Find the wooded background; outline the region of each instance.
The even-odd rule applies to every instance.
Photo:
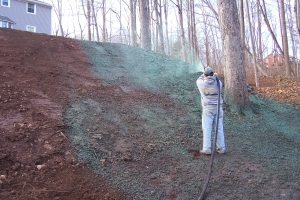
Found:
[[[103,42],[111,42],[128,44],[184,60],[192,64],[201,63],[205,66],[210,66],[222,73],[224,69],[224,65],[218,6],[218,0],[92,0],[47,0],[52,4],[55,15],[54,34],[73,38]],[[225,26],[232,27],[239,26],[245,57],[245,68],[248,75],[283,75],[287,77],[299,77],[298,57],[300,36],[299,21],[300,0],[236,0],[239,22],[238,24],[226,24]],[[266,63],[266,58],[269,54],[273,59],[273,63]]]

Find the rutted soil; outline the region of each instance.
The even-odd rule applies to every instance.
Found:
[[[119,44],[85,42],[64,38],[0,28],[0,134],[0,199],[183,199],[197,199],[205,182],[209,166],[209,157],[196,153],[202,144],[200,96],[195,85],[199,73],[186,63],[151,52]],[[299,152],[300,148],[299,107],[299,79],[288,80],[278,77],[260,77],[262,88],[255,88],[251,95],[254,111],[253,116],[242,116],[229,112],[225,106],[224,128],[228,152],[224,155],[216,155],[212,177],[207,192],[207,199],[300,199],[300,169]],[[249,84],[254,84],[249,76]]]

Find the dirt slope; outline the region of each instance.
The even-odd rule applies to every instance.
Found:
[[[120,44],[81,42],[69,39],[6,29],[0,29],[0,107],[0,176],[0,199],[183,199],[197,199],[205,182],[209,165],[209,157],[195,153],[202,145],[200,97],[194,82],[199,75],[192,66],[174,59],[150,52]],[[258,95],[250,95],[255,111],[254,116],[241,116],[228,112],[225,105],[225,134],[228,152],[224,155],[216,155],[213,174],[207,193],[207,199],[300,199],[300,168],[299,153],[300,147],[299,106],[263,98]],[[299,80],[295,80],[288,86],[282,88],[258,89],[254,90],[266,96],[268,90],[282,93],[291,88],[290,93],[293,98],[298,91]],[[268,84],[279,79],[267,79]]]
[[[77,162],[71,150],[69,141],[64,134],[63,109],[70,99],[75,100],[79,89],[89,88],[97,84],[96,78],[91,75],[88,71],[89,64],[76,41],[63,38],[6,29],[0,29],[0,67],[1,71],[0,86],[0,129],[1,133],[0,142],[0,170],[1,178],[0,199],[127,199],[123,192],[119,194],[116,190],[99,177],[99,180],[89,178],[92,176],[85,166]],[[45,166],[40,170],[36,167]],[[94,186],[94,181],[98,182]]]

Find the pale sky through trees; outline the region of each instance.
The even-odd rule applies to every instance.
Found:
[[[130,23],[129,0],[110,0],[106,2],[106,27],[109,40],[107,42],[121,42],[126,44],[130,44]],[[63,0],[63,14],[62,21],[64,32],[68,37],[80,39],[80,32],[82,32],[84,39],[87,39],[87,21],[83,13],[82,8],[81,0]],[[211,33],[215,34],[216,39],[214,41],[220,43],[220,35],[218,27],[217,20],[213,18],[214,14],[208,6],[201,4],[202,0],[195,0],[195,8],[196,28],[199,46],[203,49],[204,28],[207,24],[204,27],[203,16],[209,17],[210,22],[209,24]],[[170,41],[174,46],[179,36],[178,14],[177,7],[173,4],[177,2],[169,0],[168,19],[168,36]],[[278,42],[282,45],[281,41],[279,15],[278,11],[277,2],[276,0],[265,0],[268,13],[268,17],[271,25],[276,35]],[[261,21],[262,25],[262,32],[263,54],[265,56],[272,52],[274,48],[274,44],[262,17]],[[97,15],[99,31],[101,32],[102,24],[102,10],[96,2],[102,2],[102,0],[95,0],[95,7]],[[52,34],[60,33],[58,30],[58,20],[53,8],[52,19],[53,22],[52,27]],[[248,30],[247,16],[245,15],[245,21],[246,35],[245,42],[249,49],[251,49],[249,29]],[[253,27],[257,27],[256,17],[254,12],[255,10],[254,5],[257,0],[249,1],[249,6],[253,8],[250,12],[253,11],[252,14]],[[185,37],[187,38],[187,11],[185,7],[185,1],[183,1],[184,13],[183,17],[185,33]],[[139,39],[139,12],[137,6],[137,21],[138,41]],[[217,11],[216,0],[210,2],[215,10]],[[92,29],[92,40],[96,40],[95,37],[96,34],[94,29]],[[52,1],[56,4],[57,0],[45,0],[43,1],[51,4]],[[293,5],[294,1],[285,1],[285,3],[289,3]],[[299,42],[296,42],[297,46],[297,53],[299,50]],[[120,31],[120,26],[122,26],[122,31]],[[292,17],[294,17],[294,13],[292,13]],[[289,33],[287,37],[291,37]],[[294,38],[298,40],[298,36]],[[292,48],[290,44],[288,48]],[[291,52],[289,56],[293,56]],[[121,11],[121,16],[118,15]],[[155,18],[153,15],[151,19]],[[120,7],[120,1],[121,3],[121,10]],[[120,18],[122,22],[120,23]]]

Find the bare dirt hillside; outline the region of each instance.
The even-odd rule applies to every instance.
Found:
[[[207,177],[210,157],[197,154],[202,144],[200,96],[194,83],[199,75],[192,66],[178,60],[140,49],[120,44],[86,42],[70,39],[7,29],[0,29],[0,186],[0,199],[148,199],[172,199],[185,200],[198,198]],[[300,108],[300,79],[285,79],[281,77],[260,77],[261,88],[255,88],[250,97],[253,105],[254,114],[250,116],[242,116],[229,112],[224,104],[225,115],[224,126],[228,153],[221,155],[216,155],[212,177],[206,195],[208,199],[300,199],[300,159],[300,130],[299,126]],[[248,77],[249,83],[253,86],[253,77]]]

